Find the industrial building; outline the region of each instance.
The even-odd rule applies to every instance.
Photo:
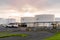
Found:
[[[35,21],[35,17],[21,17],[21,23],[26,23],[27,25],[27,27],[33,27],[35,25],[33,24]]]
[[[0,24],[4,24],[15,23],[17,21],[14,19],[10,18],[8,19],[0,18]]]
[[[12,23],[16,23],[16,20],[12,18],[8,18],[10,19],[6,19],[7,24]]]
[[[53,22],[55,20],[55,16],[51,14],[40,14],[42,15],[37,15],[35,16],[36,20],[36,22]]]
[[[55,21],[60,21],[60,18],[55,18]]]
[[[37,26],[45,26],[49,27],[50,26],[51,28],[51,22],[54,22],[55,20],[55,16],[51,14],[40,14],[42,15],[37,15],[36,14],[35,19],[36,17],[35,22],[38,22],[37,24],[39,25]]]
[[[55,18],[55,21],[58,27],[59,30],[60,28],[60,18],[56,17],[58,18]]]
[[[39,27],[44,26],[51,27],[52,25],[51,26],[52,22],[56,21],[55,20],[55,16],[51,14],[40,14],[42,15],[37,15],[34,17],[22,17],[21,19],[21,23],[25,23],[29,26],[26,27]]]
[[[0,18],[0,24],[6,24],[6,19]]]

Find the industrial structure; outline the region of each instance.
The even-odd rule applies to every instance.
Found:
[[[26,23],[27,25],[27,27],[33,27],[35,25],[33,24],[35,21],[35,17],[22,17],[21,19],[21,23]]]
[[[41,26],[47,27],[51,27],[53,25],[51,25],[54,21],[55,23],[55,16],[51,14],[40,14],[42,15],[37,15],[34,17],[22,17],[21,19],[21,23],[26,23],[27,25],[27,27],[43,27]]]
[[[17,21],[14,19],[10,18],[8,19],[0,18],[0,24],[4,24],[15,23]]]

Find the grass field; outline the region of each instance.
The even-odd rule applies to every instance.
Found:
[[[45,39],[46,40],[60,40],[60,32],[57,33],[52,36]]]
[[[29,35],[25,34],[14,34],[6,32],[0,32],[0,38],[12,37],[14,36],[25,37]]]

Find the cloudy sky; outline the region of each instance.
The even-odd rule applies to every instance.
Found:
[[[6,18],[5,17],[7,18],[13,16],[19,16],[17,17],[25,16],[32,16],[38,14],[55,14],[56,17],[60,17],[60,0],[0,0],[0,17]],[[30,14],[31,15],[29,15],[29,14]]]

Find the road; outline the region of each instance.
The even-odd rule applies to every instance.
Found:
[[[23,34],[21,33],[29,34],[29,36],[27,37],[21,38],[23,37],[10,37],[4,38],[0,38],[0,40],[42,40],[47,37],[49,37],[53,35],[54,35],[54,33],[46,32],[12,32],[13,34],[18,33],[19,35],[19,33]]]

